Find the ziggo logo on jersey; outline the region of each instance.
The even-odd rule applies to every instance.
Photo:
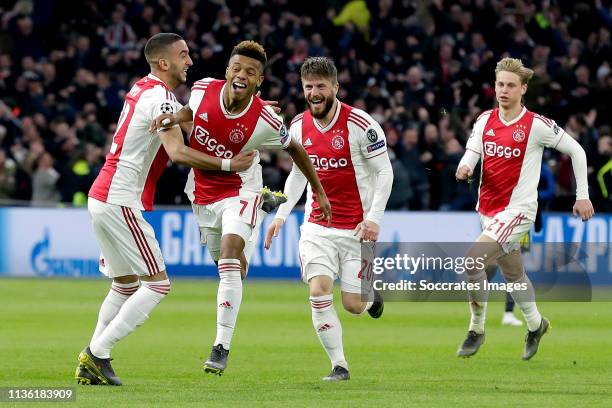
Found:
[[[335,159],[337,158],[330,158],[320,157],[316,155],[309,155],[309,159],[310,158],[315,169],[321,169],[326,170],[330,168],[335,168],[346,167],[348,164],[348,160],[345,158]]]
[[[199,143],[204,146],[206,150],[214,154],[215,156],[226,159],[231,159],[234,155],[232,151],[228,150],[224,145],[219,143],[215,138],[211,137],[209,132],[200,126],[196,126],[194,130],[194,137],[197,141]]]
[[[494,157],[496,156],[501,158],[503,157],[505,158],[520,157],[522,151],[518,148],[514,148],[514,149],[500,145],[498,145],[494,142],[490,141],[484,143],[485,153],[486,155]]]

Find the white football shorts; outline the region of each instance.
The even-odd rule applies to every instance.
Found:
[[[100,271],[110,278],[129,275],[152,276],[166,269],[158,242],[152,227],[143,217],[141,210],[107,203],[88,197],[88,210],[91,217],[94,232],[101,249],[100,262]]]
[[[497,241],[505,253],[520,249],[523,236],[530,231],[532,223],[523,213],[505,210],[498,213],[492,217],[481,215],[480,221],[483,234]]]
[[[360,240],[354,234],[353,230],[347,229],[328,228],[314,223],[306,222],[301,228],[301,236],[299,242],[299,252],[302,280],[306,283],[315,276],[328,276],[333,280],[339,278],[341,282],[341,291],[359,294],[363,293],[362,284],[362,277],[372,279],[372,273],[362,273],[362,257]],[[370,281],[368,288],[372,285]]]
[[[213,260],[218,261],[220,256],[221,237],[225,234],[236,234],[243,238],[245,245],[243,252],[248,263],[258,241],[261,223],[266,214],[261,208],[263,200],[258,193],[248,197],[240,196],[230,197],[211,204],[205,205],[192,204],[193,211],[200,230],[201,244],[207,246]]]

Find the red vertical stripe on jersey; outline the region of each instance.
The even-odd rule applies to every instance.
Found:
[[[221,108],[219,101],[221,90],[226,81],[212,79],[194,115],[194,126],[189,141],[190,147],[210,156],[229,159],[238,154],[251,138],[260,118],[263,104],[258,97],[254,97],[252,105],[246,113],[238,118],[227,118]],[[195,194],[194,204],[205,205],[220,201],[226,198],[238,196],[242,183],[242,179],[238,173],[219,171],[202,171],[194,168]],[[208,121],[200,117],[205,113]]]
[[[506,208],[519,181],[534,116],[530,111],[526,112],[520,120],[513,124],[506,126],[499,120],[498,109],[495,109],[491,114],[484,128],[483,135],[483,146],[482,177],[479,192],[479,212],[486,216],[493,216]],[[524,133],[521,141],[514,140],[514,134],[519,130]],[[486,135],[492,128],[494,135]],[[514,152],[519,152],[515,156]]]
[[[169,158],[162,144],[159,149],[152,163],[147,176],[141,198],[141,202],[145,210],[150,212],[153,208],[154,196],[157,182],[167,165]]]
[[[323,133],[318,130],[309,111],[305,112],[302,118],[302,140],[308,139],[312,140],[312,145],[304,147],[313,162],[318,176],[330,202],[332,209],[331,227],[342,229],[354,229],[363,219],[364,213],[351,156],[348,129],[349,114],[352,108],[342,103],[338,109],[341,109],[338,119],[332,128]],[[316,194],[313,193],[312,210],[308,222],[314,223],[327,227],[329,222],[325,219],[318,221],[315,218],[322,213],[319,207]],[[344,165],[331,166],[330,163],[339,163],[343,161]]]

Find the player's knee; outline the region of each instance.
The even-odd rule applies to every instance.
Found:
[[[521,267],[520,269],[516,268],[512,268],[506,271],[505,272],[502,268],[502,273],[506,281],[512,283],[512,282],[516,282],[522,279],[524,272]]]
[[[132,284],[138,282],[139,282],[139,277],[136,275],[129,274],[131,275],[120,276],[116,277],[113,278],[113,281],[119,284]]]
[[[234,234],[227,234],[222,237],[220,252],[220,259],[240,259],[245,245],[244,239],[240,235]]]
[[[498,261],[500,268],[505,279],[509,282],[515,282],[519,280],[523,277],[524,273],[524,269],[522,263],[520,259],[520,254],[517,260],[517,254],[511,253],[507,255],[502,257]]]
[[[310,291],[310,296],[322,296],[332,294],[333,288],[333,280],[328,276],[321,273],[321,271],[316,270],[313,265],[313,272],[315,276],[308,280]]]
[[[323,296],[332,294],[332,285],[327,283],[327,282],[315,279],[311,279],[309,283],[310,291],[310,296]]]
[[[310,291],[310,296],[313,297],[324,296],[330,294],[331,292],[326,290],[321,286],[311,286]]]

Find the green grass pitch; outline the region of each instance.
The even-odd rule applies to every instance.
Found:
[[[193,281],[174,279],[171,293],[154,312],[149,320],[115,348],[113,366],[124,382],[124,387],[78,386],[73,379],[78,353],[87,343],[94,327],[99,306],[110,285],[105,280],[0,279],[0,387],[52,387],[77,386],[77,403],[54,404],[67,407],[245,406],[312,407],[470,406],[540,406],[545,407],[612,406],[612,308],[610,303],[542,303],[539,308],[552,322],[552,331],[544,337],[538,355],[529,363],[520,360],[526,328],[503,327],[499,324],[503,308],[501,303],[490,303],[486,343],[472,359],[458,359],[454,353],[467,332],[468,306],[463,303],[387,303],[384,316],[376,322],[367,315],[354,317],[336,307],[343,324],[345,351],[350,365],[352,380],[342,383],[324,383],[320,379],[330,371],[329,362],[312,328],[306,286],[297,282],[246,281],[241,311],[226,373],[221,377],[204,374],[201,363],[208,355],[214,336],[217,281]],[[17,403],[17,407],[51,405],[38,403]]]

